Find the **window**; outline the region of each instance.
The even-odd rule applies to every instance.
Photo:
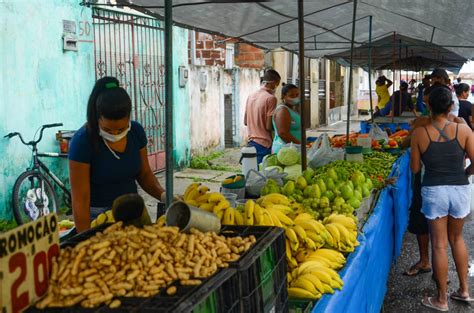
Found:
[[[226,43],[226,47],[225,62],[225,68],[228,69],[232,69],[234,66],[234,44],[232,43]]]

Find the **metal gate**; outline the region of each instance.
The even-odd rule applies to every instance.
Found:
[[[164,32],[160,21],[149,17],[128,14],[120,12],[94,8],[93,11],[95,66],[96,79],[106,76],[115,76],[120,82],[122,87],[126,89],[132,100],[133,109],[132,114],[132,119],[137,121],[144,127],[148,140],[148,157],[151,168],[155,171],[163,169],[165,164],[165,109],[164,96],[165,90],[164,69]]]

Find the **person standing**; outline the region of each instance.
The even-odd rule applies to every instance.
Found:
[[[432,245],[432,261],[438,292],[437,296],[423,298],[422,305],[440,311],[448,311],[447,289],[448,269],[447,247],[449,242],[455,262],[460,285],[459,289],[450,295],[451,299],[467,302],[474,301],[469,295],[468,274],[468,254],[462,234],[465,217],[470,213],[471,190],[468,177],[474,173],[474,136],[472,130],[466,125],[449,122],[449,114],[453,105],[451,92],[445,88],[436,88],[430,93],[429,102],[431,113],[431,123],[414,131],[411,143],[411,158],[410,163],[413,173],[420,173],[422,161],[425,167],[422,185],[422,211],[428,220]],[[466,153],[471,161],[471,165],[465,170],[464,164]]]
[[[390,100],[390,94],[388,88],[392,86],[393,84],[394,83],[384,76],[381,76],[377,79],[376,84],[376,88],[375,90],[378,97],[378,104],[376,108],[376,112],[377,111],[384,109],[389,102]]]
[[[446,86],[450,89],[452,93],[453,107],[451,111],[450,110],[450,114],[456,117],[458,116],[459,112],[459,102],[456,96],[454,89],[451,84],[451,80],[450,80],[449,76],[445,70],[440,68],[435,68],[437,69],[434,69],[430,76],[431,80],[431,84],[436,87],[442,85]]]
[[[472,118],[473,114],[473,107],[471,103],[472,102],[467,101],[468,96],[469,97],[470,88],[469,84],[462,83],[455,85],[456,93],[456,94],[459,100],[459,117],[464,119],[471,129],[473,128]]]
[[[418,112],[422,113],[426,111],[427,109],[426,103],[423,101],[424,97],[424,91],[428,88],[430,87],[430,78],[427,74],[423,79],[421,84],[417,86],[417,91],[416,108]]]
[[[294,109],[300,105],[299,88],[292,84],[285,84],[282,89],[282,99],[283,103],[279,104],[276,108],[273,117],[273,126],[275,130],[275,135],[272,147],[272,153],[277,153],[285,144],[290,143],[300,144],[301,136],[301,118],[299,113]]]
[[[244,125],[248,127],[248,145],[256,148],[257,154],[257,163],[260,164],[265,156],[271,154],[272,140],[272,117],[277,104],[277,99],[274,94],[276,89],[280,83],[281,77],[277,71],[270,69],[265,72],[262,82],[261,88],[250,95],[247,100],[244,118]]]

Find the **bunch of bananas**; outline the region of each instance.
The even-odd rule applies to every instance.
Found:
[[[344,215],[333,214],[323,220],[323,222],[327,230],[330,234],[330,238],[327,240],[327,244],[332,247],[342,252],[347,253],[353,252],[354,250],[359,244],[357,240],[357,226],[355,222],[352,218],[344,216]]]
[[[115,221],[112,210],[108,210],[103,213],[99,214],[96,219],[94,219],[91,223],[91,228],[93,228],[99,225],[106,223],[114,223]]]
[[[333,294],[335,289],[342,290],[343,282],[336,271],[326,266],[318,260],[309,260],[302,263],[288,275],[288,282],[289,284],[288,293],[291,298],[298,298],[315,300],[320,298],[325,293]],[[332,259],[335,263],[340,261],[340,256],[336,256],[324,249],[324,258]]]

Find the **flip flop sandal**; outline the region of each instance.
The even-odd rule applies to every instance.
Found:
[[[460,291],[455,291],[450,295],[451,299],[468,303],[474,302],[474,298],[469,297],[462,297],[459,292]]]
[[[439,311],[444,312],[446,312],[450,310],[447,308],[441,308],[432,303],[432,299],[435,297],[425,297],[421,302],[423,306]]]
[[[417,267],[415,266],[413,266],[402,274],[405,276],[410,276],[410,277],[419,275],[420,274],[430,273],[433,270],[430,268],[426,269]]]

